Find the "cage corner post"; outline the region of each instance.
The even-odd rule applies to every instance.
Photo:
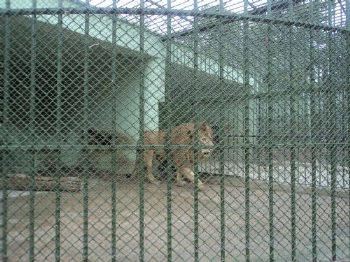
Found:
[[[5,44],[4,55],[4,59],[3,63],[4,67],[3,82],[4,80],[3,93],[3,108],[2,115],[3,143],[4,144],[0,145],[1,153],[2,163],[0,163],[0,168],[2,168],[1,180],[2,188],[2,192],[1,203],[2,207],[1,215],[2,219],[1,226],[2,233],[1,238],[1,257],[4,262],[8,261],[8,217],[9,202],[8,201],[9,180],[8,177],[10,161],[9,134],[9,112],[10,90],[10,79],[11,47],[11,32],[12,34],[11,25],[11,15],[6,13],[4,26],[5,34],[4,38]],[[10,0],[5,0],[5,8],[9,11],[11,7],[10,4]]]

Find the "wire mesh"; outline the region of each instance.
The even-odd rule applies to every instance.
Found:
[[[0,137],[1,261],[14,261],[197,261],[350,261],[349,157],[350,9],[349,1],[256,0],[232,1],[95,0],[23,1],[8,0],[0,2]]]

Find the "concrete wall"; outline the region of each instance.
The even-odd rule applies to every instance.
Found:
[[[145,130],[159,130],[159,102],[165,102],[165,61],[166,53],[164,44],[157,36],[146,29],[142,29],[144,33],[144,42],[141,50],[140,35],[140,27],[118,19],[116,25],[115,39],[112,39],[112,17],[105,15],[92,15],[88,17],[88,31],[84,30],[87,22],[85,15],[76,15],[67,13],[62,16],[63,42],[63,69],[71,81],[66,80],[63,93],[70,104],[62,105],[62,137],[46,133],[45,128],[41,128],[42,132],[33,137],[28,124],[17,125],[16,123],[8,124],[5,131],[11,135],[9,145],[16,145],[73,146],[64,148],[59,155],[57,151],[43,150],[37,153],[34,160],[34,167],[39,170],[59,162],[65,166],[76,166],[84,164],[82,157],[82,151],[74,149],[74,145],[82,145],[82,133],[85,128],[104,133],[115,133],[120,139],[116,144],[123,145],[135,145],[139,139],[140,129],[140,112],[144,112]],[[57,72],[58,32],[58,16],[37,15],[37,68],[51,68],[53,72]],[[31,59],[31,38],[32,18],[23,16],[11,18],[11,53],[21,53],[20,58],[24,60],[28,67]],[[171,62],[182,68],[184,77],[193,66],[194,57],[192,49],[173,42],[171,49]],[[117,155],[117,173],[128,173],[132,171],[135,158],[135,150],[120,150]],[[200,71],[208,77],[218,78],[219,73],[219,66],[216,61],[200,53],[198,61]],[[110,152],[98,150],[89,155],[90,164],[101,169],[110,169],[112,165]],[[83,69],[87,35],[89,41],[88,45],[89,59],[88,99],[89,103],[87,115],[84,105],[84,73]],[[231,82],[243,83],[242,72],[226,65],[224,78]],[[12,0],[10,8],[16,9],[25,8],[32,8],[32,0]],[[58,1],[51,0],[38,0],[36,8],[58,8]],[[27,170],[32,160],[31,155],[24,151],[19,151],[15,154],[18,159],[25,159]],[[81,7],[81,5],[70,1],[63,1],[63,7]],[[37,76],[37,82],[43,82],[47,76],[43,73]],[[142,91],[144,98],[144,108],[140,111],[140,97]],[[115,42],[116,57],[112,57],[112,42]],[[112,60],[117,61],[116,72],[112,72]],[[24,76],[30,84],[30,71]],[[249,84],[256,85],[255,79],[249,78]],[[28,103],[29,96],[21,98],[17,97]],[[0,2],[0,8],[5,8],[4,2]],[[12,63],[18,63],[11,55]],[[15,88],[23,88],[17,82]],[[68,92],[75,94],[69,98]],[[88,124],[83,120],[86,115]],[[116,80],[111,76],[115,73]],[[4,25],[4,18],[0,22]],[[75,104],[80,105],[74,109]],[[56,88],[55,83],[51,88]]]

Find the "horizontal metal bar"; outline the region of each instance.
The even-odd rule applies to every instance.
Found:
[[[331,27],[333,26],[314,24],[310,23],[270,17],[259,16],[247,14],[239,14],[224,12],[226,13],[200,11],[196,10],[176,10],[160,9],[138,8],[110,8],[83,7],[79,8],[42,8],[4,9],[0,10],[0,16],[5,15],[31,15],[35,14],[40,15],[50,15],[63,14],[67,15],[72,14],[98,14],[107,15],[116,14],[145,15],[157,15],[188,16],[222,19],[224,24],[226,20],[247,20],[257,22],[272,24],[282,24],[288,26],[292,26],[317,29],[331,32],[346,33],[350,33],[350,30],[342,27]],[[172,38],[194,33],[186,31],[177,33],[171,35]]]
[[[158,145],[142,145],[144,146],[136,145],[123,145],[107,146],[91,145],[87,146],[85,145],[63,146],[50,145],[36,146],[27,146],[17,145],[19,146],[13,145],[15,146],[0,146],[0,151],[13,150],[37,151],[46,151],[46,150],[50,151],[71,150],[79,150],[98,151],[121,150],[148,150],[152,149],[156,150],[171,149],[195,149],[208,148],[208,146],[197,145],[174,145],[168,146],[162,145],[156,146]]]
[[[238,96],[236,95],[231,95],[225,96],[225,100],[228,101],[242,101],[246,100],[264,98],[264,99],[273,98],[275,99],[284,96],[290,97],[290,95],[294,95],[295,96],[305,94],[310,94],[317,93],[321,95],[327,95],[327,97],[329,92],[330,92],[330,88],[302,88],[304,89],[299,89],[295,90],[289,89],[283,90],[269,91],[252,94],[245,93]],[[205,98],[205,97],[201,98],[201,102],[209,103],[217,102],[217,101],[221,102],[222,98],[218,97]],[[347,89],[345,87],[337,86],[332,86],[332,91],[342,91]],[[319,97],[322,98],[327,98],[323,96],[321,96]],[[192,101],[191,99],[187,99],[187,101]]]
[[[172,145],[168,146],[162,145],[157,146],[149,145],[142,146],[132,145],[126,145],[104,146],[85,146],[81,145],[73,146],[56,146],[52,145],[50,146],[0,146],[0,151],[12,151],[16,150],[31,151],[49,151],[72,150],[102,151],[123,150],[163,150],[169,149],[172,150],[178,149],[187,150],[196,150],[204,148],[216,149],[220,147],[214,146],[211,147],[199,145]],[[249,143],[245,144],[230,145],[220,146],[221,149],[233,149],[258,148],[256,149],[265,148],[287,148],[292,146],[297,149],[300,148],[318,147],[320,148],[332,146],[341,146],[345,147],[349,145],[346,143],[285,143],[275,144],[267,143],[253,144]]]
[[[251,11],[248,12],[251,14],[256,15],[260,15],[265,13],[269,11],[269,9],[274,10],[285,10],[291,3],[291,1],[294,5],[304,1],[306,0],[296,0],[288,1],[279,0],[281,1],[277,1],[274,3],[269,3],[268,1],[268,4],[260,7],[255,8]]]

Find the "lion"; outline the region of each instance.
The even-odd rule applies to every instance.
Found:
[[[180,186],[186,185],[182,178],[187,178],[194,184],[194,174],[193,170],[194,164],[194,157],[195,153],[193,149],[182,149],[173,149],[171,156],[176,170],[176,175],[177,185]],[[194,123],[185,123],[174,127],[171,131],[170,145],[193,145],[196,138],[194,132],[196,127]],[[203,124],[198,127],[198,144],[206,147],[200,149],[198,155],[199,160],[203,161],[207,159],[211,156],[211,147],[214,146],[213,139],[213,130],[207,125]],[[153,170],[154,158],[155,158],[161,161],[165,160],[166,156],[165,150],[147,149],[144,153],[146,178],[150,183],[158,184],[161,182],[155,178],[153,174]],[[151,146],[160,146],[166,144],[166,135],[165,131],[146,131],[144,134],[144,145]],[[204,190],[204,184],[198,179],[198,187],[200,190]],[[139,163],[137,163],[135,169],[137,168]]]

